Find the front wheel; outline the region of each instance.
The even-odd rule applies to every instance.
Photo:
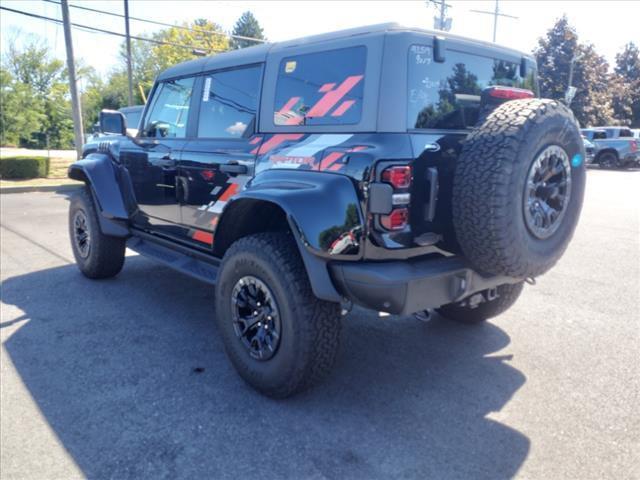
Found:
[[[340,330],[340,316],[339,305],[317,299],[313,293],[297,248],[289,233],[261,233],[242,238],[234,243],[225,254],[219,273],[216,289],[216,319],[230,360],[242,378],[255,389],[268,396],[282,398],[301,392],[323,379],[332,368],[338,351]]]
[[[86,187],[71,199],[69,213],[69,232],[73,254],[77,265],[81,272],[89,278],[96,279],[108,278],[117,275],[123,267],[125,256],[125,239],[106,235],[101,232],[98,215],[89,187]]]
[[[448,319],[460,322],[473,324],[482,322],[499,315],[507,310],[514,305],[522,292],[523,288],[523,282],[513,284],[505,284],[492,289],[481,291],[461,301],[440,307],[437,311],[440,315]]]

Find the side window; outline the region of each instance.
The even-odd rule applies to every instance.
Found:
[[[359,46],[335,50],[294,56],[283,59],[279,67],[275,98],[274,125],[329,125],[356,124],[360,121],[362,110],[366,61],[366,47]]]
[[[621,129],[619,135],[619,137],[633,137],[633,134],[631,130],[627,129]]]
[[[202,138],[240,138],[247,137],[253,134],[255,130],[256,113],[259,95],[261,78],[261,66],[253,66],[246,68],[241,68],[212,74],[204,77],[204,84],[199,117],[197,137]]]
[[[494,85],[531,88],[534,76],[527,80],[520,77],[520,67],[518,63],[455,51],[447,49],[444,63],[434,63],[432,47],[423,45],[412,45],[409,50],[408,69],[408,125],[412,128],[462,129],[473,126],[478,120],[481,93],[483,89]]]
[[[593,133],[593,139],[595,140],[599,140],[606,139],[607,137],[607,133],[603,131],[597,131]]]
[[[184,138],[186,133],[187,119],[188,119],[190,102],[193,89],[194,78],[183,78],[185,79],[167,81],[160,84],[157,88],[150,111],[145,118],[145,123],[141,135],[146,137],[165,138]]]

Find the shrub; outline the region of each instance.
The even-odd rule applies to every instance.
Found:
[[[49,172],[49,158],[40,156],[19,156],[17,157],[8,157],[0,158],[0,176],[4,179],[28,179],[42,177],[46,177]]]

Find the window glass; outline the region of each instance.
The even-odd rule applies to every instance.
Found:
[[[205,77],[198,126],[198,138],[240,138],[250,136],[254,131],[261,76],[261,66],[255,66],[211,74]]]
[[[168,81],[160,84],[154,97],[153,104],[145,120],[145,124],[142,135],[147,137],[166,138],[184,138],[186,133],[186,127],[188,118],[190,101],[193,88],[194,78],[184,78],[184,79]]]
[[[276,90],[274,120],[275,125],[324,125],[357,124],[361,119],[364,88],[364,79],[366,63],[366,48],[361,46],[321,52],[285,58],[280,64]]]
[[[633,134],[631,130],[627,129],[621,129],[619,135],[619,137],[633,137]]]
[[[123,115],[125,115],[127,123],[127,127],[130,128],[138,128],[138,127],[142,113],[142,109],[138,111],[127,112]]]
[[[595,140],[602,139],[606,139],[607,137],[607,133],[604,131],[595,131],[593,134],[592,138]]]
[[[433,62],[432,47],[422,45],[412,45],[409,50],[408,75],[408,123],[410,128],[441,128],[446,129],[467,128],[477,123],[482,90],[490,86],[497,85],[531,89],[535,91],[535,69],[529,64],[527,79],[520,76],[520,63],[501,60],[451,50],[447,50],[444,63]]]

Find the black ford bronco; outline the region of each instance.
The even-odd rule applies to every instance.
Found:
[[[180,64],[159,74],[135,137],[127,135],[125,118],[119,112],[102,111],[100,126],[107,136],[85,146],[84,158],[70,166],[69,177],[86,182],[86,188],[71,201],[69,223],[71,242],[79,269],[90,279],[116,276],[123,266],[126,247],[214,285],[216,318],[230,360],[245,381],[268,396],[285,397],[309,387],[331,370],[338,348],[341,317],[353,303],[380,312],[407,314],[435,309],[445,318],[476,323],[506,311],[520,295],[524,283],[548,271],[564,252],[576,227],[583,199],[585,176],[583,143],[573,114],[559,102],[537,98],[536,64],[530,56],[506,48],[449,35],[386,24],[244,49]]]

